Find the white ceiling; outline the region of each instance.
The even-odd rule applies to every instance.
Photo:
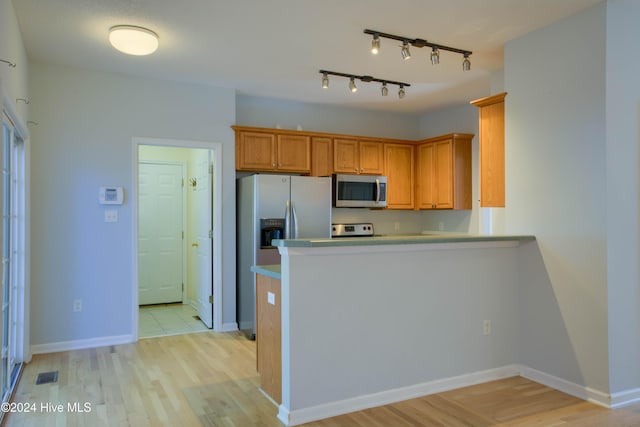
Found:
[[[414,114],[453,104],[458,104],[487,95],[490,73],[502,67],[505,42],[603,1],[600,0],[223,0],[13,0],[28,55],[32,61],[42,61],[148,77],[234,88],[241,94],[316,103],[336,104]],[[374,57],[370,52],[371,37],[362,32],[366,28],[410,38],[420,38],[441,44],[472,51],[470,72],[462,72],[462,55],[441,51],[439,66],[432,66],[429,60],[430,48],[412,48],[412,59],[402,61],[398,42],[381,38],[381,53]],[[108,42],[108,28],[120,24],[145,26],[160,34],[160,48],[155,54],[144,57],[127,56],[111,48]],[[348,78],[331,77],[329,89],[322,91],[320,69],[411,83],[406,98],[398,99],[396,86],[390,86],[389,96],[382,98],[379,83],[358,83],[358,93],[352,94],[347,90]]]

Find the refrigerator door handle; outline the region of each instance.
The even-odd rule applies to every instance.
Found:
[[[286,239],[290,239],[292,238],[291,233],[292,230],[291,225],[292,218],[291,211],[291,201],[287,200],[285,204],[285,211],[284,238]]]
[[[294,204],[291,201],[291,210],[292,216],[291,214],[292,222],[292,232],[293,236],[292,238],[296,239],[299,237],[298,220]]]

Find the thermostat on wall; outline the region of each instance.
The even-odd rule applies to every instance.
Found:
[[[100,187],[99,192],[99,203],[103,205],[123,205],[124,195],[123,187]]]

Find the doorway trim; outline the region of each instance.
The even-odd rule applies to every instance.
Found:
[[[132,143],[132,184],[131,196],[132,212],[132,244],[134,256],[132,266],[132,337],[138,342],[138,330],[139,326],[138,311],[138,230],[138,216],[139,212],[138,199],[138,176],[139,146],[144,145],[193,149],[204,149],[211,150],[213,159],[213,209],[212,213],[213,219],[213,273],[212,277],[213,283],[213,332],[223,332],[222,317],[222,264],[221,260],[222,248],[222,155],[223,144],[218,142],[142,137],[132,137]]]

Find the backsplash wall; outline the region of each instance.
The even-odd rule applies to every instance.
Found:
[[[411,234],[420,233],[425,221],[424,217],[425,213],[421,211],[387,210],[373,210],[365,208],[332,208],[332,223],[351,223],[370,222],[374,224],[374,232],[377,234]]]

